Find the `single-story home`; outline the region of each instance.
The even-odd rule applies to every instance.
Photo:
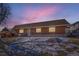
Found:
[[[12,30],[16,31],[19,37],[20,36],[64,36],[66,34],[67,30],[65,29],[69,28],[70,25],[69,22],[68,22],[64,19],[61,19],[57,20],[47,21],[34,23],[27,24],[23,24],[14,26]]]

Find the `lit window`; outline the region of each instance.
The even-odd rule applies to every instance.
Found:
[[[21,29],[20,28],[19,33],[24,33],[24,31],[25,30]]]
[[[36,32],[39,33],[41,32],[41,28],[36,28]]]
[[[49,27],[49,32],[55,32],[55,27]]]

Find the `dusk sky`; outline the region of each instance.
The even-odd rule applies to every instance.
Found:
[[[30,4],[29,3],[27,4],[28,3],[24,4],[17,3],[15,4],[10,4],[11,10],[11,14],[12,12],[9,22],[9,24],[7,25],[12,26],[19,24],[23,24],[37,22],[48,21],[52,20],[65,19],[71,23],[73,23],[77,21],[79,21],[79,4],[55,4],[51,3],[50,5],[50,3],[48,4],[44,3],[46,4],[34,4],[36,3],[32,4],[34,3]]]

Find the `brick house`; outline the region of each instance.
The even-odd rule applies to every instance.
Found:
[[[19,36],[61,36],[65,35],[66,31],[66,27],[67,28],[71,25],[64,19],[61,19],[57,20],[47,21],[34,23],[26,24],[18,25],[14,26],[14,28],[12,30],[16,31]]]

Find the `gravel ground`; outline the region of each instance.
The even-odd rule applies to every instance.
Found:
[[[10,44],[10,45],[5,47],[8,54],[8,55],[13,56],[20,56],[18,55],[23,56],[79,56],[79,45],[73,43],[69,41],[69,38],[61,38],[63,37],[54,38],[50,37],[52,38],[34,38],[36,39],[32,38],[29,40],[24,40],[27,38],[19,38],[14,42]],[[0,55],[2,55],[1,53]],[[5,53],[4,55],[6,55]]]

